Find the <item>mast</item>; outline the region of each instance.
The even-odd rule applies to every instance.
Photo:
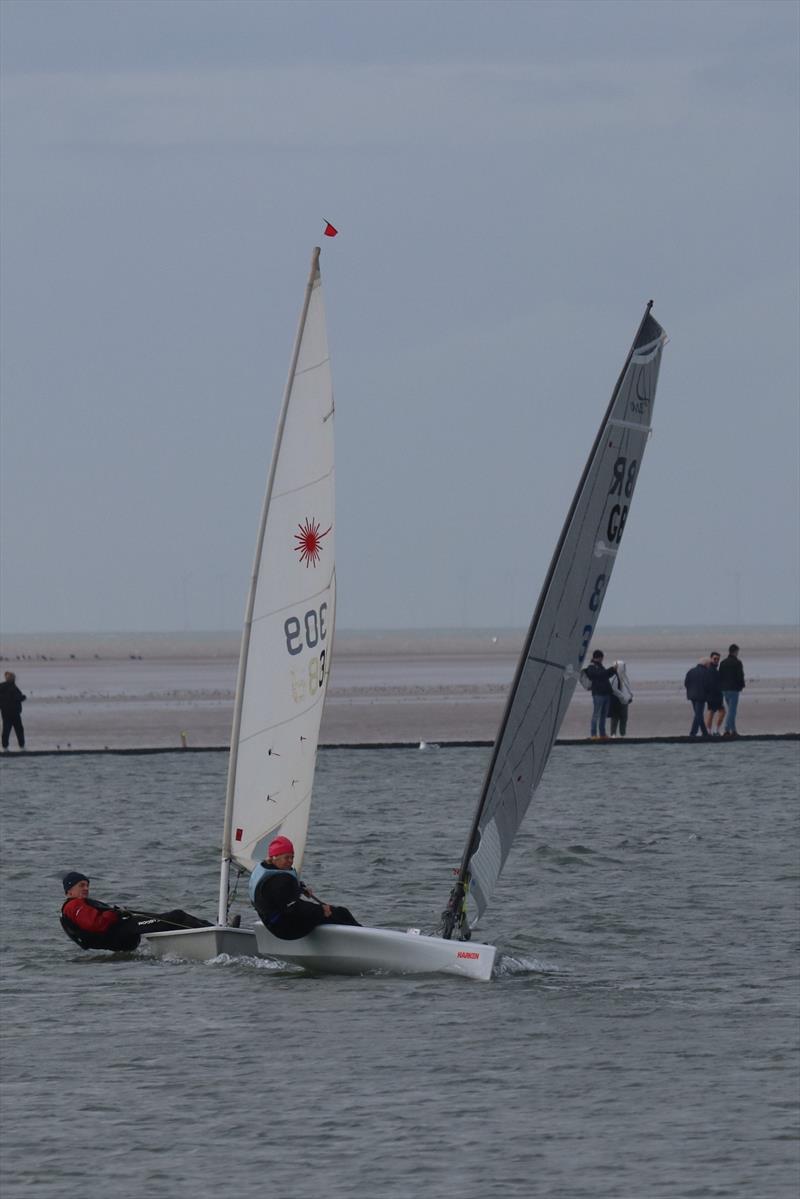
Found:
[[[451,892],[447,908],[442,915],[441,933],[447,939],[458,934],[468,939],[469,929],[466,923],[466,896],[470,878],[470,863],[480,843],[479,833],[481,822],[493,782],[500,752],[540,620],[579,504],[596,459],[603,444],[607,426],[632,360],[649,320],[662,332],[650,314],[653,303],[652,299],[647,306],[613,391],[587,459],[548,569],[519,659],[488,765],[482,789],[470,828],[459,870],[458,879]],[[553,742],[558,732],[557,727],[552,734]]]
[[[238,749],[251,629],[265,533],[279,454],[301,345],[313,287],[319,275],[320,247],[314,247],[310,271],[292,353],[278,424],[260,518],[241,641],[227,778],[221,859],[218,913],[218,925],[227,924],[229,871],[231,858],[231,840],[233,805],[237,767]]]

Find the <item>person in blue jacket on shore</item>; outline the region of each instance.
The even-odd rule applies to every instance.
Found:
[[[608,668],[603,667],[604,653],[600,650],[594,650],[590,664],[585,669],[584,673],[589,681],[593,703],[593,707],[590,730],[591,740],[607,740],[606,729],[606,721],[609,711],[612,693],[610,680],[617,670],[615,664]]]
[[[742,691],[745,687],[745,680],[742,662],[738,658],[739,646],[734,643],[730,645],[727,657],[719,665],[719,680],[727,712],[723,737],[738,737],[736,726],[736,718],[739,700]]]
[[[269,843],[267,859],[253,869],[249,883],[249,893],[252,904],[265,927],[276,937],[288,940],[299,939],[320,925],[331,924],[361,926],[347,908],[328,904],[318,899],[306,884],[299,879],[293,867],[294,847],[289,837],[278,836]]]

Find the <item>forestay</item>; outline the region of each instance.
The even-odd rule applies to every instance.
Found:
[[[219,921],[224,923],[227,885],[226,862],[232,860],[248,871],[264,857],[269,841],[279,830],[294,841],[296,865],[301,863],[306,837],[319,731],[328,676],[334,624],[335,584],[334,555],[334,407],[319,262],[319,250],[315,249],[276,436],[259,531],[242,641],[227,790]]]
[[[443,929],[445,935],[467,935],[466,922],[473,926],[486,908],[515,837],[542,774],[568,706],[598,619],[628,516],[650,427],[658,373],[665,334],[647,309],[597,435],[566,520],[533,617],[505,711]]]

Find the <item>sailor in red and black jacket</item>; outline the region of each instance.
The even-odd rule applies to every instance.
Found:
[[[123,908],[109,905],[89,898],[89,879],[80,872],[72,871],[63,876],[63,885],[66,898],[61,910],[60,922],[66,934],[84,949],[102,949],[121,952],[129,952],[137,948],[142,934],[181,929],[208,927],[209,922],[178,909],[160,913],[130,912]]]
[[[122,910],[89,898],[89,879],[79,872],[73,871],[63,876],[63,885],[66,898],[61,910],[60,922],[66,934],[84,949],[101,949],[126,952],[136,949],[141,939],[137,919]]]

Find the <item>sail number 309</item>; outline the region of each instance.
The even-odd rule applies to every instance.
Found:
[[[283,624],[287,651],[292,657],[301,654],[304,649],[313,650],[327,639],[327,603],[323,602],[318,609],[309,609],[301,619],[296,616],[288,617]],[[301,700],[306,691],[313,696],[322,685],[325,677],[326,659],[326,650],[322,648],[317,656],[312,657],[308,663],[308,678],[306,683],[292,669],[292,688],[294,696],[297,701]]]
[[[298,617],[292,616],[287,619],[284,624],[284,629],[287,650],[290,655],[299,655],[304,648],[313,649],[321,642],[325,641],[327,634],[326,618],[327,610],[327,603],[321,603],[319,610],[311,609],[305,613],[302,623]]]

